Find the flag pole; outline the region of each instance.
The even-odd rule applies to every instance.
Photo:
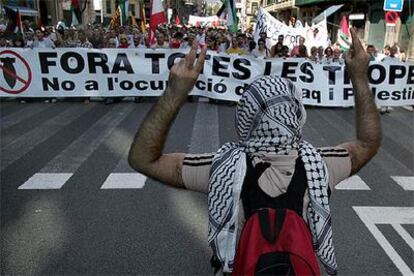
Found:
[[[25,39],[25,35],[24,32],[21,18],[21,14],[19,10],[20,9],[17,9],[19,17],[19,26],[23,39]]]
[[[3,9],[3,5],[2,0],[0,0],[0,21],[3,21],[4,19]]]
[[[100,14],[101,24],[103,24],[104,19],[104,15],[103,11],[104,7],[104,0],[101,0],[101,9]]]
[[[329,22],[328,20],[327,23],[328,24],[332,26],[334,26],[339,28],[342,26]]]

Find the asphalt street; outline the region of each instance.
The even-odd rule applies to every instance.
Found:
[[[0,102],[1,148],[1,274],[12,275],[207,275],[212,273],[209,263],[211,252],[207,244],[207,196],[200,193],[171,188],[137,174],[128,166],[127,155],[131,141],[140,123],[153,104],[149,99],[141,103],[125,102],[107,106],[98,101],[89,104],[70,102],[21,104],[13,101]],[[335,245],[340,275],[413,275],[414,268],[414,113],[396,107],[392,112],[381,116],[383,131],[383,144],[377,156],[349,182],[339,184],[331,199]],[[167,141],[166,152],[213,152],[224,142],[236,140],[234,129],[234,106],[220,105],[199,102],[186,104],[178,115]],[[350,108],[315,108],[307,108],[308,118],[303,137],[316,146],[332,146],[354,138],[354,110]]]

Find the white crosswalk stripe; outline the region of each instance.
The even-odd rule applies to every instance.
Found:
[[[107,138],[116,128],[123,119],[133,110],[134,106],[132,105],[128,105],[119,107],[117,112],[109,112],[104,115],[79,137],[75,140],[58,155],[42,168],[40,172],[75,172],[82,164]]]
[[[353,208],[359,217],[386,253],[403,275],[414,275],[414,274],[410,267],[395,249],[390,242],[380,230],[377,225],[390,224],[410,247],[414,249],[414,242],[412,238],[402,226],[403,225],[412,224],[414,220],[414,207],[388,207],[366,206],[360,207],[355,205]]]
[[[392,179],[405,190],[408,191],[414,191],[414,176],[391,176]]]
[[[17,189],[60,189],[78,169],[91,155],[109,136],[134,108],[133,104],[118,108],[115,112],[109,112],[102,117],[80,136],[69,145],[22,185]],[[20,158],[22,154],[64,127],[86,112],[75,106],[70,108],[53,118],[46,121],[37,128],[27,133],[25,137],[20,137],[8,145],[3,153],[6,157],[2,159],[2,168]],[[189,152],[215,152],[219,146],[219,124],[211,124],[210,121],[219,122],[218,113],[218,106],[199,102],[194,120],[194,127],[189,148]],[[119,152],[119,161],[116,167],[103,183],[100,189],[122,189],[126,188],[139,189],[144,187],[146,178],[129,167],[126,158],[129,147]],[[335,190],[372,190],[359,175],[354,175],[335,186]],[[414,191],[414,176],[391,176],[392,179],[406,191]],[[125,140],[125,144],[130,144],[131,137],[123,130],[117,130],[122,136],[117,135],[117,139],[121,138]],[[9,116],[2,122],[10,125],[15,124],[14,120]],[[44,110],[43,106],[39,106],[29,114],[33,114]],[[29,117],[20,115],[14,119],[22,120]],[[66,122],[61,123],[64,117]],[[48,126],[53,126],[50,131]]]
[[[83,106],[73,106],[64,111],[58,115],[46,121],[42,124],[27,133],[23,136],[18,137],[13,141],[7,145],[2,145],[2,150],[1,169],[5,168],[20,158],[29,151],[61,130],[65,127],[88,111],[89,110],[81,107]]]
[[[56,189],[60,189],[73,174],[71,173],[37,173],[34,175],[22,185],[17,189],[24,190],[33,190]]]
[[[17,188],[20,190],[36,190],[57,189],[61,189],[68,180],[72,177],[73,173],[37,173],[34,175],[22,185]],[[140,189],[144,187],[147,177],[139,173],[110,173],[101,187],[101,189]]]
[[[11,126],[18,124],[22,121],[27,119],[45,110],[48,106],[48,105],[43,104],[39,105],[35,105],[28,109],[25,109],[25,112],[19,112],[13,113],[7,116],[0,121],[1,128],[3,131]]]
[[[147,177],[139,173],[111,173],[107,178],[101,188],[102,189],[140,189],[144,187]]]
[[[353,175],[353,176],[346,179],[337,184],[335,187],[336,190],[371,190],[369,186],[357,175]]]
[[[130,172],[117,172],[109,174],[100,189],[140,189],[144,187],[147,177],[139,173],[133,172],[131,168]],[[41,172],[34,175],[22,185],[17,188],[22,190],[26,189],[59,189],[69,180],[73,173],[53,173]],[[351,177],[346,179],[335,186],[335,190],[371,190],[369,186],[357,175]],[[406,191],[414,191],[414,177],[391,176],[392,179]],[[120,161],[123,165],[125,162]]]

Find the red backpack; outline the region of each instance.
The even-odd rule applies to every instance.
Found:
[[[274,198],[270,197],[262,191],[258,185],[258,178],[270,164],[261,162],[254,167],[248,157],[247,172],[241,195],[246,218],[246,222],[242,230],[236,254],[233,275],[320,275],[317,258],[313,248],[311,233],[302,216],[303,198],[307,185],[306,173],[301,158],[296,159],[295,171],[286,193]]]

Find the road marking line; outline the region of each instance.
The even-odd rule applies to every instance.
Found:
[[[101,189],[140,189],[144,187],[147,177],[139,173],[111,173],[107,178],[104,183],[101,187]]]
[[[80,166],[88,159],[103,142],[107,141],[109,136],[115,131],[119,131],[118,126],[125,118],[128,115],[133,111],[134,105],[123,105],[118,107],[116,111],[112,110],[108,112],[86,130],[78,137],[74,140],[64,149],[44,166],[40,171],[49,173],[54,172],[73,172],[77,171]]]
[[[357,214],[388,256],[393,262],[403,275],[414,275],[410,268],[392,246],[377,227],[375,224],[391,224],[395,229],[394,225],[409,224],[413,224],[414,220],[414,207],[353,207],[353,208]],[[402,237],[405,241],[405,232]],[[396,229],[400,235],[402,234]],[[409,243],[410,247],[412,244]],[[407,240],[410,242],[410,239]]]
[[[44,105],[33,105],[31,104],[26,106],[22,111],[10,114],[0,120],[2,131],[5,131],[5,129],[10,127],[11,126],[16,125],[22,122],[22,121],[30,118],[45,110],[48,106],[43,104]]]
[[[72,106],[61,113],[44,122],[24,135],[19,137],[7,144],[3,145],[1,168],[2,170],[21,158],[27,153],[34,149],[38,145],[42,143],[60,131],[90,110],[80,105]]]
[[[414,191],[414,177],[412,176],[391,176],[392,179],[405,190],[408,191]]]
[[[371,190],[369,186],[357,175],[354,175],[342,181],[338,184],[335,187],[336,190]]]
[[[404,240],[411,248],[414,252],[414,240],[412,236],[399,224],[392,224],[393,227],[396,231]]]
[[[60,189],[73,174],[74,173],[36,173],[28,180],[22,185],[17,188],[19,189]]]
[[[193,128],[190,145],[189,149],[190,153],[205,153],[216,152],[219,147],[219,128],[218,107],[217,105],[213,105],[206,103],[198,103],[196,112],[193,124]]]

